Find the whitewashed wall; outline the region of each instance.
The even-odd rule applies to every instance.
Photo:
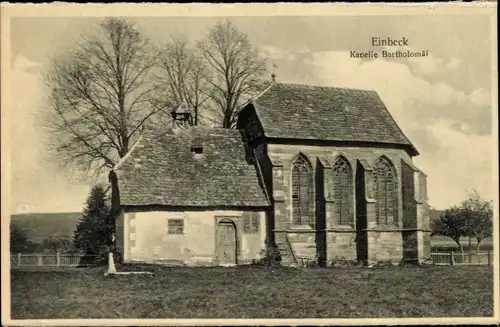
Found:
[[[216,248],[215,229],[216,216],[232,217],[236,221],[243,220],[242,211],[224,211],[193,211],[179,212],[157,211],[124,213],[123,220],[123,253],[125,262],[146,262],[181,261],[187,264],[196,264],[196,262],[210,262],[214,260]],[[259,232],[254,234],[237,233],[241,238],[241,252],[238,258],[239,262],[249,262],[253,259],[259,258],[260,251],[265,249],[266,229],[266,218],[264,212],[260,212],[260,221]],[[183,235],[168,234],[168,219],[184,219],[184,231]],[[241,228],[243,224],[237,224],[237,228]]]

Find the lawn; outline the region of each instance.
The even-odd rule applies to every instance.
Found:
[[[227,268],[187,268],[147,267],[154,272],[154,276],[142,275],[112,276],[104,277],[102,269],[88,269],[81,271],[11,271],[12,319],[143,318],[309,318],[434,317],[493,316],[493,272],[491,267],[477,266],[434,267],[338,268],[317,268],[297,269],[280,267],[276,268],[250,266]]]

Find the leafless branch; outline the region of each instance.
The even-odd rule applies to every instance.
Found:
[[[116,18],[107,18],[100,24],[96,33],[84,36],[82,42],[66,54],[53,59],[51,70],[47,77],[47,82],[50,92],[49,98],[51,111],[45,118],[44,125],[49,128],[52,135],[52,149],[61,155],[60,159],[67,163],[77,164],[86,171],[113,167],[128,151],[139,135],[148,119],[159,112],[160,108],[151,104],[153,96],[158,87],[152,78],[152,72],[157,63],[157,55],[147,39],[143,37],[133,24],[125,20]]]
[[[256,93],[260,84],[260,79],[267,71],[267,60],[260,58],[248,39],[247,35],[237,30],[230,21],[227,20],[214,26],[210,31],[206,39],[198,43],[197,47],[199,52],[204,59],[211,70],[211,75],[206,79],[211,89],[208,94],[214,105],[216,110],[222,114],[222,127],[227,128],[233,128],[235,124],[238,111],[241,105],[250,97]]]
[[[207,77],[208,73],[206,64],[193,48],[191,48],[186,40],[173,37],[172,39],[168,41],[161,51],[159,71],[156,76],[158,85],[161,85],[159,94],[160,100],[164,105],[164,107],[172,107],[181,103],[184,103],[195,110],[195,124],[198,124],[198,114],[207,100],[206,90],[208,85]]]

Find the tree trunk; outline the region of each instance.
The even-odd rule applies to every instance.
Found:
[[[460,244],[460,239],[458,238],[459,239],[454,239],[454,240],[458,246],[461,252],[463,253],[464,251],[463,252],[463,247],[461,243]]]
[[[464,260],[465,256],[463,247],[461,243],[460,242],[460,238],[453,240],[456,242],[460,249],[460,251],[462,255],[462,259]]]
[[[468,238],[468,250],[470,253],[471,250],[471,246],[472,238],[470,235]]]
[[[198,106],[194,106],[194,126],[198,126],[198,118],[199,112],[198,114],[199,109],[198,111]]]
[[[476,248],[476,252],[479,252],[480,248],[480,243],[481,245],[482,239],[480,238],[476,238],[477,242]]]

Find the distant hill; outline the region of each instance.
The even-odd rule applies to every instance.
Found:
[[[42,242],[44,239],[52,237],[59,238],[72,238],[78,222],[82,215],[82,213],[74,212],[69,213],[41,213],[19,214],[11,215],[11,220],[10,225],[15,224],[26,229],[27,230],[30,241],[35,242]]]

